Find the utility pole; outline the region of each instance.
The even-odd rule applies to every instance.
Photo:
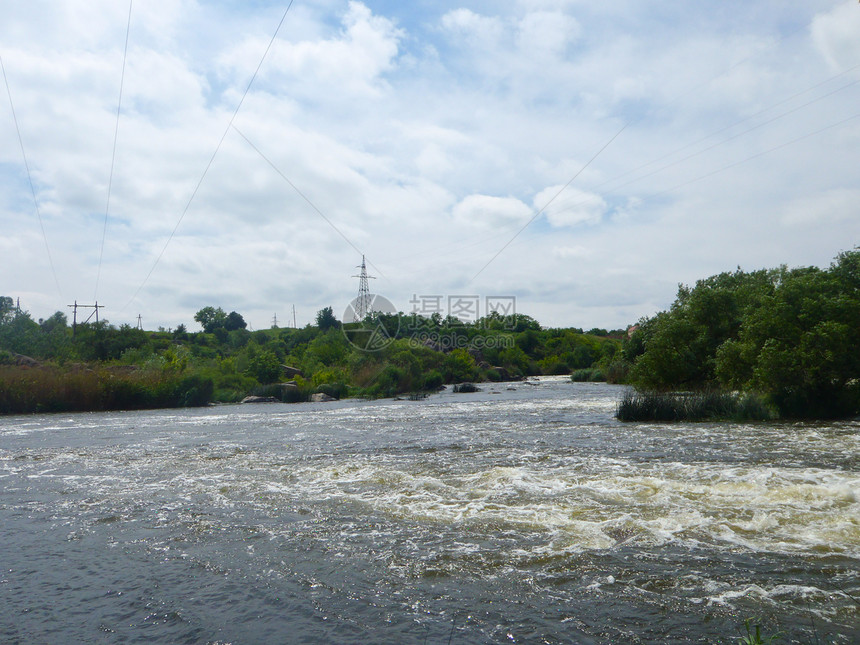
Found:
[[[68,307],[73,308],[73,339],[76,335],[77,315],[77,311],[78,305],[76,300],[73,305],[67,305]]]
[[[360,279],[359,291],[355,302],[354,313],[354,322],[361,322],[369,312],[370,303],[370,296],[368,279],[375,279],[375,276],[369,276],[366,271],[365,256],[362,254],[362,262],[359,268],[361,269],[360,275],[352,276]]]
[[[105,306],[101,305],[96,301],[94,305],[90,305],[78,304],[75,300],[74,304],[66,305],[70,308],[73,308],[73,339],[76,335],[77,317],[77,308],[91,308],[95,311],[89,315],[83,324],[87,324],[94,314],[96,323],[100,322],[99,321],[98,309],[105,308]]]

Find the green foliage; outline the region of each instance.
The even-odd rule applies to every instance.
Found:
[[[719,388],[759,392],[777,407],[781,415],[789,417],[842,417],[860,414],[860,288],[860,250],[840,254],[828,270],[809,268],[727,273],[699,281],[693,289],[682,286],[671,309],[643,322],[622,351],[623,357],[634,361],[629,379],[642,390],[696,390]]]
[[[776,642],[781,635],[779,632],[770,636],[762,636],[762,631],[760,623],[760,619],[754,618],[749,618],[744,621],[746,635],[738,639],[738,645],[767,645]]]
[[[246,372],[251,376],[261,383],[266,384],[275,382],[279,379],[281,372],[281,365],[275,353],[269,350],[262,350],[250,359]]]
[[[235,311],[231,311],[226,317],[224,323],[224,327],[228,332],[246,328],[247,324],[242,316]]]
[[[571,380],[574,382],[605,382],[607,379],[605,372],[600,368],[588,368],[576,370],[571,373]]]
[[[478,369],[474,359],[465,349],[453,349],[446,357],[443,366],[443,373],[448,383],[457,383],[467,381],[476,380],[478,376]]]
[[[444,383],[444,378],[441,372],[437,370],[431,370],[423,376],[423,377],[419,382],[418,390],[431,391],[439,389]]]
[[[0,296],[0,324],[6,324],[14,318],[15,312],[15,302],[11,297],[5,296]]]
[[[200,324],[205,333],[212,333],[216,328],[223,327],[227,319],[227,315],[222,308],[218,307],[207,306],[199,310],[194,316],[194,320]]]
[[[19,312],[10,297],[0,299],[0,351],[6,351],[11,363],[14,353],[49,362],[45,373],[59,375],[55,382],[43,374],[38,382],[52,384],[32,390],[38,409],[106,409],[105,406],[140,407],[187,405],[209,399],[221,402],[238,402],[250,393],[277,392],[280,400],[303,401],[316,391],[338,398],[352,394],[375,397],[437,390],[442,384],[507,378],[542,373],[566,374],[575,366],[592,369],[621,350],[618,339],[585,335],[579,330],[543,330],[533,318],[520,314],[505,317],[495,312],[479,323],[464,323],[454,318],[377,314],[368,321],[385,329],[390,341],[376,352],[365,352],[349,342],[330,306],[319,312],[316,326],[249,332],[240,314],[206,306],[193,316],[204,331],[190,334],[182,323],[173,331],[146,332],[126,325],[116,327],[105,321],[77,325],[74,335],[62,311],[36,324],[26,312]],[[304,376],[288,376],[297,386],[282,386],[283,364],[299,369]],[[112,377],[103,384],[91,374],[101,374],[108,368]],[[191,377],[202,379],[198,384],[182,381]],[[85,364],[77,371],[60,367]]]
[[[330,305],[318,311],[316,317],[316,323],[318,328],[322,331],[326,331],[330,329],[340,328],[340,323],[336,318]]]

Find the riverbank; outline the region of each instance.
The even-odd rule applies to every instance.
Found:
[[[0,366],[0,414],[22,414],[46,412],[80,412],[205,406],[212,400],[213,384],[211,380],[194,374],[173,373],[162,370],[147,370],[130,367],[119,367],[75,365],[62,368],[41,366]]]

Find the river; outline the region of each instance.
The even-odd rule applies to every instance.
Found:
[[[620,387],[546,378],[531,383],[490,385],[473,394],[440,393],[422,401],[348,401],[314,404],[268,404],[135,412],[0,417],[0,641],[7,643],[657,643],[736,643],[746,618],[759,617],[767,635],[782,631],[781,643],[860,643],[860,423],[623,424],[612,418]]]

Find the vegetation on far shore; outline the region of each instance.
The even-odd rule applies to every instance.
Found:
[[[495,314],[469,324],[452,318],[376,314],[360,324],[338,322],[330,306],[319,311],[314,326],[249,331],[242,316],[236,312],[225,313],[220,307],[203,307],[195,316],[203,331],[189,332],[183,323],[174,330],[145,331],[125,325],[116,327],[106,322],[79,324],[73,329],[62,311],[45,320],[34,321],[26,311],[19,311],[10,297],[0,297],[0,413],[17,413],[148,408],[204,405],[211,402],[238,402],[250,394],[290,402],[306,401],[317,392],[339,399],[346,396],[381,397],[438,390],[443,384],[509,380],[544,374],[566,374],[583,369],[604,378],[620,358],[623,330],[544,329],[527,315],[502,316]],[[382,346],[370,344],[380,326],[384,330]]]
[[[166,407],[240,401],[250,394],[289,402],[309,400],[312,395],[378,397],[434,391],[449,383],[514,380],[534,375],[569,374],[571,380],[627,383],[636,389],[619,401],[617,417],[624,420],[659,420],[806,418],[844,418],[860,415],[860,249],[839,254],[830,267],[725,272],[699,281],[692,287],[681,285],[672,306],[626,330],[544,329],[529,315],[491,315],[469,324],[452,317],[371,314],[361,323],[341,323],[328,306],[318,312],[315,325],[250,332],[241,314],[209,305],[193,316],[203,331],[189,332],[183,323],[174,330],[145,331],[104,321],[70,326],[64,312],[36,322],[8,297],[0,297],[0,413]]]

